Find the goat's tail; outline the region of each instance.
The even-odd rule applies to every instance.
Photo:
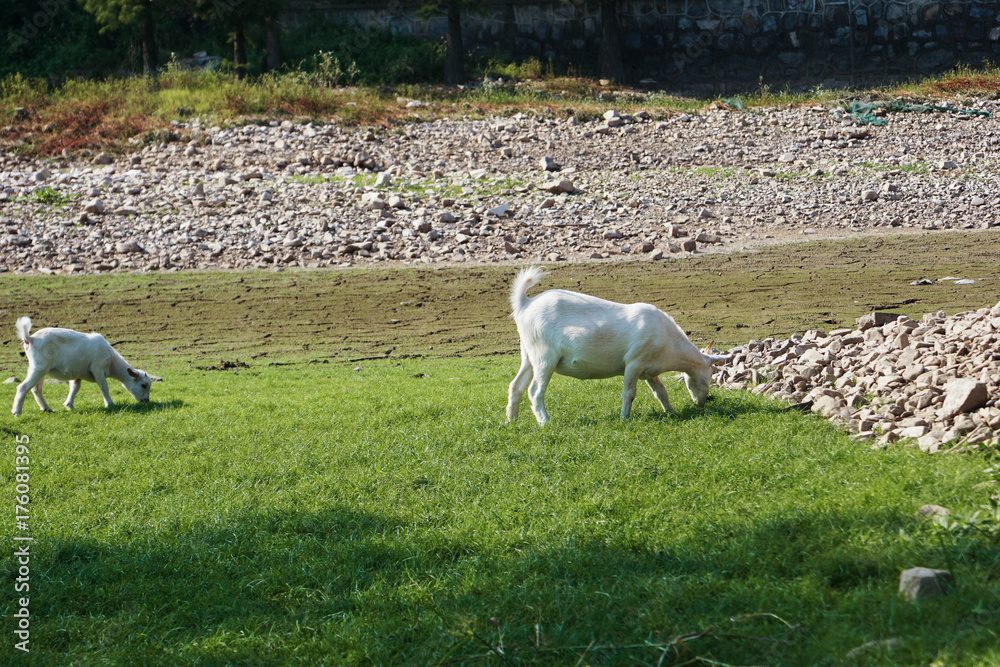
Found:
[[[19,339],[26,343],[30,343],[30,333],[32,326],[32,322],[30,318],[26,316],[21,316],[16,322],[16,329]]]
[[[529,267],[522,270],[515,279],[511,289],[510,298],[514,316],[526,306],[528,299],[527,294],[527,290],[539,283],[545,274],[539,267]]]

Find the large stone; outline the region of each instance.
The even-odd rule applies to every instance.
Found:
[[[540,166],[542,170],[547,171],[560,171],[561,167],[554,159],[548,156],[545,156],[540,159]]]
[[[499,217],[504,217],[509,213],[511,208],[510,205],[505,203],[490,209],[487,213],[494,216]]]
[[[973,411],[985,406],[989,399],[989,395],[985,383],[972,379],[960,379],[949,382],[945,390],[945,400],[939,411],[939,416],[943,419],[949,419],[963,413]]]
[[[925,504],[918,509],[917,513],[918,515],[927,517],[932,516],[946,516],[950,515],[950,510],[942,506],[934,504]]]
[[[883,312],[873,312],[857,318],[856,322],[857,326],[860,331],[865,331],[872,328],[881,327],[895,321],[899,318],[899,314]]]
[[[117,253],[124,254],[140,253],[144,251],[141,246],[135,241],[121,241],[116,244],[115,249]]]
[[[572,182],[568,180],[563,179],[561,180],[555,180],[544,183],[537,187],[541,190],[551,194],[570,193],[575,191],[575,188]]]
[[[953,590],[955,585],[954,578],[951,572],[944,570],[939,570],[921,567],[915,567],[903,571],[900,575],[899,591],[910,601],[919,601],[941,596],[949,593]]]
[[[841,409],[845,407],[846,403],[843,398],[827,395],[821,395],[814,400],[810,410],[829,418],[834,416],[839,413]]]

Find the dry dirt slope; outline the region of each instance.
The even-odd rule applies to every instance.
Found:
[[[151,368],[218,365],[223,360],[255,364],[301,362],[352,362],[369,357],[438,356],[481,356],[517,352],[516,330],[508,315],[507,290],[517,265],[466,268],[257,272],[186,272],[163,275],[49,276],[0,276],[1,373],[23,375],[24,362],[12,328],[18,315],[31,314],[37,327],[60,326],[103,332],[128,357]],[[942,309],[950,313],[995,304],[1000,298],[996,258],[1000,256],[1000,233],[988,231],[864,239],[844,243],[822,242],[781,246],[747,254],[716,255],[671,262],[627,262],[554,266],[541,287],[559,287],[593,293],[616,301],[648,301],[670,312],[696,342],[730,346],[769,336],[784,337],[808,329],[850,326],[856,317],[874,309],[893,310],[913,316]],[[975,285],[958,286],[951,282],[911,287],[912,280],[950,276],[973,277]]]

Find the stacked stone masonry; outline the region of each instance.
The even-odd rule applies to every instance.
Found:
[[[1000,49],[1000,7],[997,3],[964,1],[946,3],[917,0],[621,0],[618,15],[628,73],[633,82],[645,81],[651,85],[701,88],[719,91],[766,84],[795,86],[822,85],[829,87],[939,72],[958,64],[980,65],[995,58]],[[584,73],[593,69],[600,38],[600,4],[551,0],[491,0],[485,13],[466,12],[463,18],[464,47],[474,52],[506,55],[515,59],[535,58]],[[363,5],[311,3],[286,15],[283,22],[290,27],[300,26],[318,16],[360,27],[372,27],[434,40],[442,40],[447,26],[444,15],[422,20],[417,14],[418,5],[393,1]],[[364,31],[359,29],[358,49],[365,47]]]

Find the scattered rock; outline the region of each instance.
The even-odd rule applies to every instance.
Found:
[[[123,241],[117,243],[115,247],[115,251],[120,254],[124,254],[139,253],[143,252],[143,248],[135,241]]]
[[[503,217],[508,214],[511,208],[510,205],[505,203],[499,206],[493,208],[488,211],[488,214],[498,217]]]
[[[548,156],[540,158],[540,166],[543,171],[560,171],[561,167],[554,159]]]
[[[17,221],[18,233],[0,233],[0,272],[87,272],[215,268],[240,269],[386,263],[493,261],[509,258],[508,242],[529,262],[554,255],[572,261],[636,254],[663,257],[671,253],[749,248],[810,234],[853,233],[979,228],[997,225],[984,211],[991,210],[997,194],[992,176],[992,121],[974,119],[963,123],[961,154],[950,134],[914,114],[894,114],[892,123],[877,129],[853,126],[841,109],[762,109],[750,114],[718,106],[654,120],[643,110],[630,116],[612,109],[593,120],[528,115],[470,120],[441,119],[401,126],[396,133],[283,120],[272,123],[209,127],[202,118],[172,124],[173,141],[136,144],[132,154],[30,159],[0,159],[0,208]],[[934,169],[962,169],[962,181],[928,189],[928,175],[918,167],[921,155],[955,157],[930,163]],[[142,264],[109,256],[124,239],[149,250]],[[44,184],[76,204],[42,202],[32,195]],[[627,245],[605,245],[609,217]],[[560,176],[539,189],[531,184],[539,171]],[[858,194],[871,190],[876,197],[860,207]],[[669,193],[662,188],[663,176],[676,172],[682,177],[670,178]],[[401,98],[401,106],[424,107],[421,101]],[[506,204],[511,207],[502,218],[489,213]],[[706,168],[718,186],[705,190]],[[851,164],[877,164],[876,170],[849,168]],[[740,197],[718,196],[738,185]],[[284,245],[289,233],[302,244]],[[888,343],[902,347],[897,333]]]
[[[538,189],[551,194],[570,193],[575,192],[575,187],[571,181],[563,179],[546,182],[539,186]]]
[[[917,511],[918,515],[927,517],[930,516],[946,516],[950,515],[950,510],[942,506],[933,504],[927,504],[920,507]]]
[[[941,596],[950,593],[954,588],[955,583],[952,573],[948,571],[919,567],[903,570],[900,575],[899,592],[903,594],[907,600],[916,602]]]
[[[105,206],[101,199],[95,198],[85,204],[84,209],[86,213],[93,214],[102,214],[105,210]]]
[[[895,313],[879,312],[873,312],[857,318],[856,323],[858,330],[863,332],[875,327],[882,327],[893,322],[897,321],[900,315]]]

